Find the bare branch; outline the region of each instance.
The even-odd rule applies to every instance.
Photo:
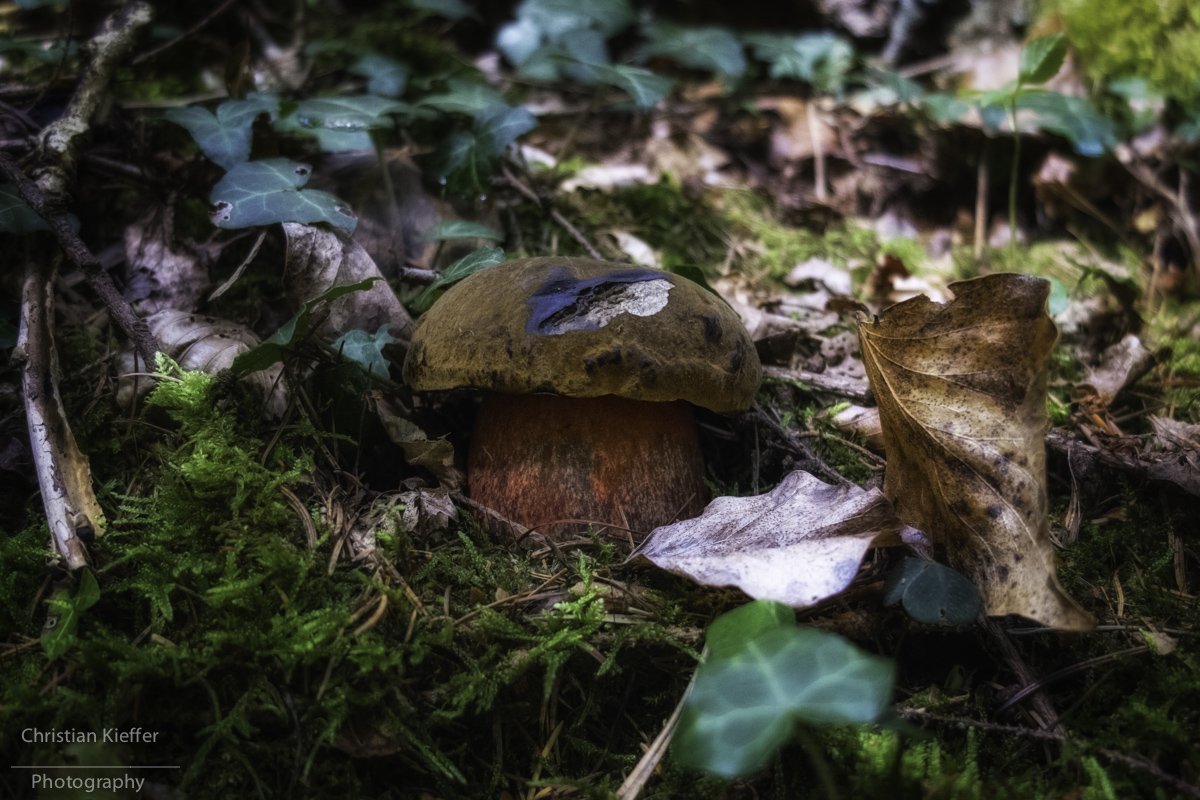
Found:
[[[67,422],[57,383],[58,363],[53,341],[53,287],[56,270],[54,265],[42,263],[36,257],[28,259],[22,296],[21,321],[17,346],[13,359],[21,363],[23,394],[33,461],[54,546],[67,568],[73,571],[86,564],[85,540],[101,533],[102,512],[91,487],[91,477],[87,459],[79,450]]]

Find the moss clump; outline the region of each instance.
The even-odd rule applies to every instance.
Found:
[[[1192,0],[1041,0],[1042,15],[1059,14],[1071,43],[1080,57],[1087,72],[1094,80],[1101,81],[1123,78],[1143,78],[1162,93],[1187,105],[1200,102],[1200,6]]]

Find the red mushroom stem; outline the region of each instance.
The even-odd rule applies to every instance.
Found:
[[[703,510],[706,495],[702,457],[690,404],[684,401],[648,402],[608,395],[594,398],[578,398],[549,395],[520,395],[486,392],[479,411],[468,463],[470,497],[529,527],[563,519],[578,518],[609,522],[644,533],[671,522],[696,516]],[[568,526],[553,526],[548,532],[564,533]]]

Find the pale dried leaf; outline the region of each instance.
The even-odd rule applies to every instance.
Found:
[[[1109,405],[1119,392],[1139,379],[1154,366],[1155,356],[1136,335],[1131,334],[1124,337],[1121,341],[1105,350],[1098,365],[1087,370],[1080,387],[1090,387],[1105,405]]]
[[[144,313],[152,313],[166,309],[177,309],[189,313],[196,310],[202,297],[211,286],[208,269],[210,251],[197,247],[190,250],[176,242],[173,231],[173,213],[169,205],[157,207],[137,222],[126,227],[124,238],[126,261],[126,298]]]
[[[166,309],[146,318],[150,331],[160,342],[164,352],[184,370],[199,371],[212,375],[231,367],[234,359],[258,345],[260,339],[246,326],[227,320],[170,309]],[[117,401],[126,408],[133,402],[135,392],[140,399],[154,386],[154,379],[130,374],[152,372],[140,360],[133,349],[125,349],[119,358]],[[283,368],[278,363],[269,368],[247,375],[245,379],[258,386],[266,399],[266,411],[275,419],[281,418],[286,410],[287,398],[281,377]]]
[[[288,244],[284,276],[284,290],[289,303],[296,310],[333,288],[355,284],[372,277],[383,277],[368,253],[344,231],[334,229],[328,230],[297,223],[283,223]],[[329,303],[325,308],[328,315],[316,329],[323,337],[332,340],[353,329],[375,332],[384,324],[391,325],[390,331],[396,338],[406,341],[412,337],[413,321],[385,280],[378,280],[369,290],[351,292]]]
[[[844,434],[850,436],[861,435],[865,439],[867,447],[875,452],[885,454],[885,449],[878,407],[867,407],[855,405],[849,405],[832,417],[831,422]]]
[[[753,598],[775,600],[794,607],[808,606],[844,590],[854,578],[862,558],[877,538],[886,535],[896,542],[904,529],[880,491],[826,484],[806,472],[792,472],[770,493],[752,498],[720,497],[710,503],[702,516],[653,530],[641,553],[657,565],[707,585],[735,585]]]
[[[1191,451],[1200,451],[1200,425],[1186,423],[1171,418],[1152,416],[1150,420],[1159,444],[1163,450],[1172,451],[1176,450]]]
[[[950,286],[956,298],[942,306],[922,296],[888,308],[875,322],[859,319],[863,358],[879,408],[888,459],[884,490],[902,521],[927,532],[950,566],[969,576],[979,589],[988,615],[1018,614],[1061,629],[1090,630],[1095,620],[1064,592],[1055,575],[1047,512],[1044,438],[1048,424],[1045,407],[1048,356],[1057,334],[1045,308],[1051,287],[1047,281],[1019,274],[996,274]]]

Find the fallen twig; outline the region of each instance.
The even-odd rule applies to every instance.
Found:
[[[27,259],[21,307],[21,321],[18,340],[12,359],[21,366],[23,395],[33,461],[54,546],[67,568],[72,571],[87,565],[84,541],[102,533],[102,511],[92,490],[90,471],[86,457],[80,452],[67,422],[57,383],[57,358],[53,341],[53,310],[52,299],[56,264]]]
[[[39,136],[38,163],[33,167],[31,179],[12,161],[0,155],[0,169],[15,186],[19,195],[49,226],[69,259],[80,269],[118,324],[134,344],[145,364],[154,364],[158,344],[145,322],[136,316],[129,304],[117,290],[107,272],[71,227],[66,210],[66,201],[75,177],[80,145],[103,98],[115,67],[131,48],[134,36],[152,18],[150,6],[140,0],[131,0],[105,21],[100,31],[86,46],[90,55],[75,92],[64,114],[44,129]]]

